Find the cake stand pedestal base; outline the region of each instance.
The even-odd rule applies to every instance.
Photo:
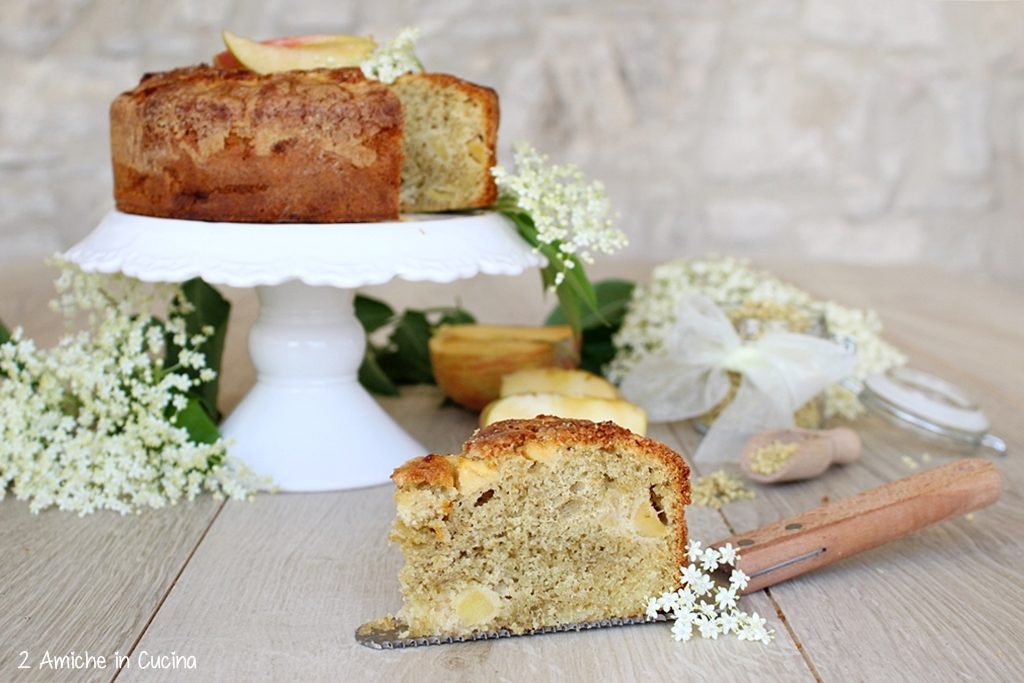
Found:
[[[256,385],[221,426],[222,433],[233,440],[228,452],[284,491],[342,490],[386,483],[395,466],[428,452],[397,425],[356,380],[365,349],[365,332],[353,313],[354,289],[398,279],[444,283],[479,275],[516,275],[544,264],[544,259],[519,237],[510,221],[495,213],[408,215],[394,222],[361,224],[258,224],[214,223],[140,216],[111,211],[87,237],[68,251],[65,257],[90,272],[119,272],[151,282],[182,282],[198,276],[213,284],[257,288],[262,310],[250,334],[250,355],[259,375]]]
[[[261,475],[269,475],[278,489],[289,491],[320,491],[354,488],[384,483],[394,467],[427,451],[400,428],[357,381],[357,373],[365,351],[365,334],[354,314],[352,290],[307,285],[297,280],[278,285],[257,287],[262,309],[249,337],[250,354],[259,376],[254,387],[222,425],[223,434],[234,441],[230,451]]]

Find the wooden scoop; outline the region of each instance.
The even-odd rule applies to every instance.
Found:
[[[859,459],[862,447],[861,439],[852,429],[842,427],[828,430],[814,430],[797,428],[774,430],[755,435],[745,445],[741,455],[740,466],[745,475],[756,482],[767,484],[804,480],[816,477],[823,473],[833,464],[848,464]],[[780,468],[768,474],[753,470],[754,456],[759,450],[777,442],[785,445],[796,444],[796,450]]]

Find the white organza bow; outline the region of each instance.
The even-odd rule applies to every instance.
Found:
[[[793,412],[826,388],[850,375],[854,370],[855,356],[846,348],[827,340],[803,334],[787,333],[769,333],[752,342],[743,342],[722,310],[701,294],[687,294],[680,302],[676,322],[661,347],[642,357],[623,378],[620,388],[625,398],[645,408],[652,422],[668,422],[702,415],[726,398],[731,386],[728,370],[742,374],[742,380],[734,398],[715,420],[694,456],[697,460],[714,461],[738,460],[743,444],[756,433],[769,429],[793,426]]]

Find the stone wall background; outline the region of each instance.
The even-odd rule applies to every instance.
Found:
[[[728,252],[762,257],[801,256],[861,263],[929,263],[1024,284],[1024,3],[913,0],[654,0],[627,2],[592,0],[0,0],[0,264],[65,248],[86,233],[111,205],[106,110],[114,95],[133,86],[142,73],[205,60],[220,48],[220,28],[255,37],[324,32],[369,33],[387,39],[405,24],[422,28],[419,55],[431,70],[448,71],[496,87],[502,96],[502,147],[527,139],[559,161],[573,161],[606,183],[632,242],[623,259]]]

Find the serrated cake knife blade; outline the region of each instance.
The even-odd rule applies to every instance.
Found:
[[[991,461],[976,458],[955,461],[909,477],[903,478],[754,530],[724,539],[711,545],[716,548],[730,543],[742,553],[737,567],[751,578],[742,593],[751,593],[878,546],[944,520],[986,507],[998,499],[1002,489],[1001,476]],[[467,635],[443,635],[416,637],[402,637],[405,625],[389,616],[360,626],[355,635],[357,642],[372,649],[387,650],[520,636],[567,632],[668,621],[666,614],[652,620],[638,616],[565,624],[516,633],[503,630],[474,632]]]

